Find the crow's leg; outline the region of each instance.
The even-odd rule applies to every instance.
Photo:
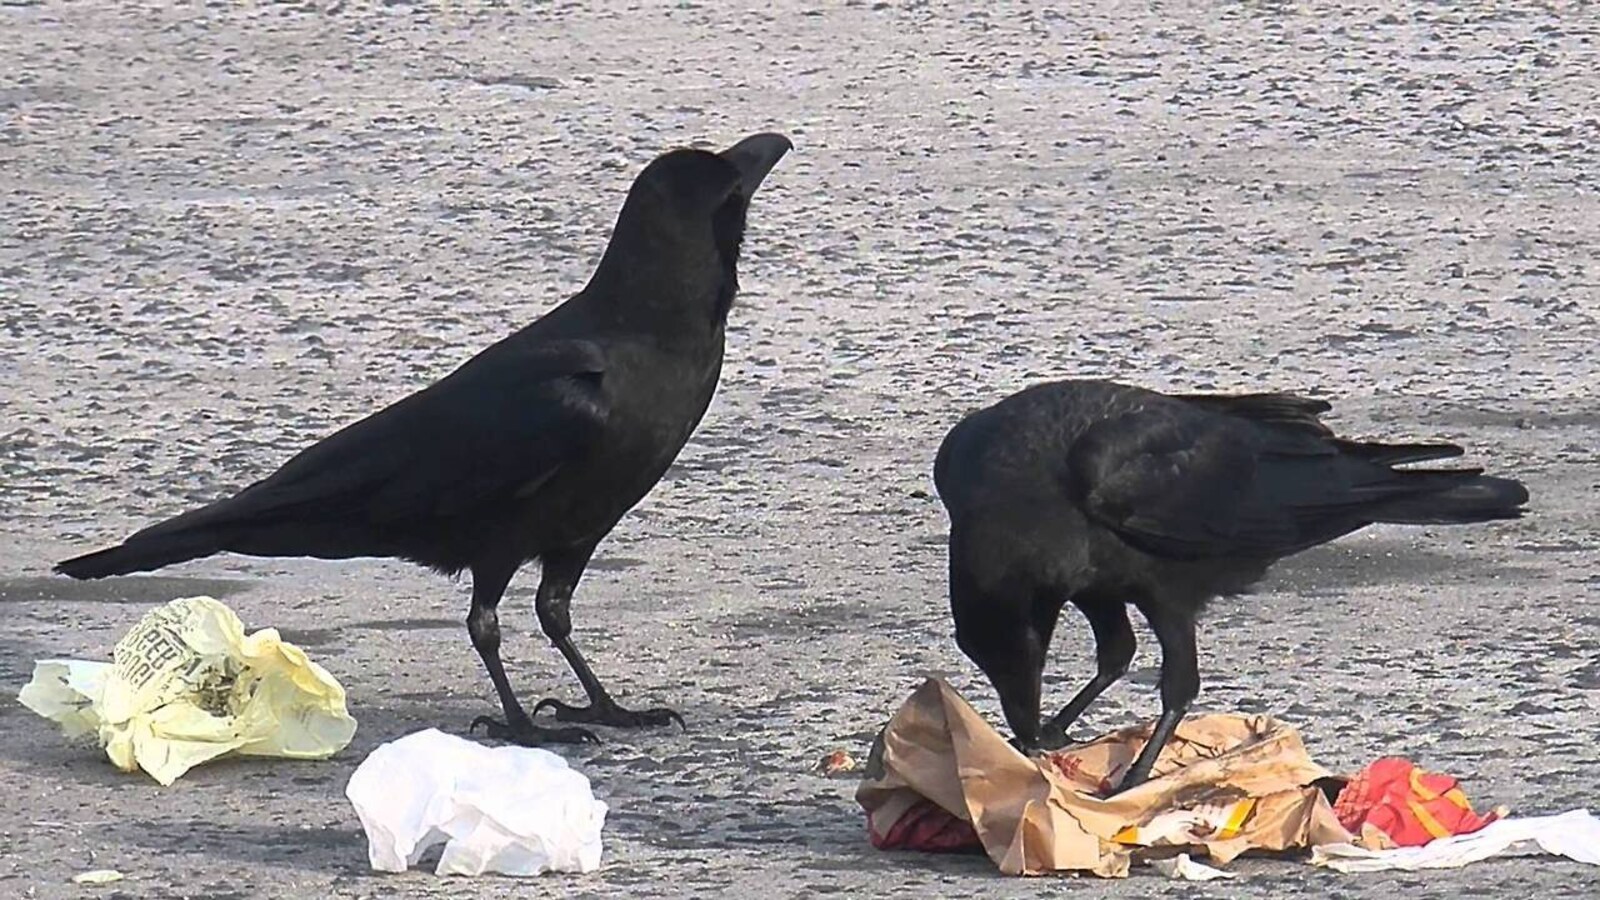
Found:
[[[1163,653],[1160,681],[1162,712],[1145,746],[1118,786],[1117,793],[1147,781],[1157,758],[1198,693],[1200,684],[1193,613],[1181,608],[1152,602],[1138,604],[1156,635]]]
[[[501,640],[497,614],[497,607],[516,569],[515,564],[473,567],[473,595],[467,623],[472,642],[482,659],[494,685],[505,714],[505,721],[479,715],[471,724],[470,730],[476,730],[481,724],[490,738],[531,746],[543,743],[564,743],[597,742],[593,734],[582,728],[547,728],[536,726],[517,700],[504,670],[499,652]]]
[[[534,715],[546,708],[553,710],[558,720],[627,728],[662,726],[674,722],[684,728],[683,718],[671,709],[659,708],[636,711],[624,709],[612,699],[571,639],[570,601],[594,548],[592,544],[586,547],[546,555],[543,559],[542,579],[536,598],[536,611],[545,634],[562,654],[582,685],[590,701],[588,706],[572,706],[554,698],[546,698],[535,704]]]
[[[1043,726],[1045,739],[1060,745],[1067,743],[1066,731],[1103,692],[1125,674],[1135,653],[1136,641],[1124,602],[1117,599],[1084,598],[1075,602],[1088,619],[1096,641],[1097,672],[1063,709]]]

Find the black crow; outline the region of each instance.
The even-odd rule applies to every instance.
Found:
[[[547,698],[533,708],[551,707],[561,721],[637,728],[683,721],[671,709],[627,710],[615,703],[571,640],[570,597],[599,542],[662,477],[702,418],[716,389],[724,353],[725,321],[737,290],[736,269],[749,201],[763,179],[792,145],[783,135],[758,133],[719,153],[680,148],[654,159],[632,184],[600,263],[585,288],[535,322],[482,351],[447,377],[303,450],[273,474],[233,496],[143,529],[115,547],[62,562],[55,570],[79,579],[149,570],[225,551],[257,556],[391,557],[413,561],[445,573],[472,572],[472,598],[466,626],[496,688],[506,720],[480,717],[490,736],[522,743],[594,741],[586,728],[538,728],[517,700],[502,666],[496,608],[515,572],[528,561],[541,560],[542,576],[535,600],[541,627],[575,672],[591,702],[580,708]]]
[[[1386,444],[1340,439],[1319,418],[1329,404],[1284,394],[1170,396],[1104,381],[1065,381],[1034,386],[964,418],[945,437],[934,464],[937,489],[950,517],[949,587],[957,644],[991,679],[1020,746],[1031,751],[1065,744],[1066,730],[1102,692],[1125,673],[1136,648],[1126,606],[1138,607],[1160,643],[1162,715],[1118,790],[1141,784],[1199,689],[1194,621],[1211,598],[1245,592],[1276,560],[1376,523],[1457,524],[1519,517],[1529,495],[1519,482],[1480,475],[1480,470],[1398,469],[1398,465],[1460,456],[1462,448],[1449,444]],[[1098,672],[1055,717],[1041,723],[1041,675],[1053,630],[1067,602],[1087,616],[1096,642]]]

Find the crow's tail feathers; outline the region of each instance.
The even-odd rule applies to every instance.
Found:
[[[214,532],[178,531],[146,535],[138,533],[120,545],[60,562],[54,567],[54,571],[78,579],[92,579],[158,569],[165,566],[214,554],[221,550]]]
[[[1448,443],[1420,443],[1400,444],[1336,440],[1336,445],[1341,453],[1385,466],[1390,466],[1459,457],[1465,452],[1460,446]],[[1473,470],[1469,474],[1475,474],[1480,470]]]
[[[1463,524],[1522,517],[1529,497],[1526,487],[1516,480],[1481,475],[1474,471],[1402,471],[1395,473],[1406,481],[1416,481],[1418,492],[1391,501],[1376,510],[1375,520],[1384,523],[1421,525],[1434,524]]]

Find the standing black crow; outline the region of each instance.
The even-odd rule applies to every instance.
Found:
[[[472,572],[473,595],[466,626],[498,693],[506,721],[480,717],[490,736],[524,743],[593,741],[586,728],[537,728],[518,701],[502,668],[496,608],[516,570],[534,558],[542,562],[536,609],[542,627],[581,682],[591,703],[583,708],[543,699],[561,721],[639,728],[683,720],[668,708],[629,712],[615,703],[571,640],[570,599],[597,545],[663,475],[703,416],[717,387],[724,351],[725,322],[737,290],[736,266],[749,202],[765,175],[793,145],[782,135],[758,133],[719,153],[685,149],[668,152],[647,165],[629,190],[605,253],[584,289],[534,323],[482,351],[446,378],[304,449],[273,474],[230,497],[143,529],[115,547],[62,562],[55,569],[76,578],[95,578],[153,569],[225,551],[257,556],[392,557],[414,561],[444,573]]]
[[[1245,592],[1276,560],[1376,523],[1458,524],[1519,517],[1529,494],[1517,481],[1483,476],[1479,470],[1396,469],[1401,464],[1460,456],[1462,448],[1448,444],[1381,444],[1340,439],[1318,418],[1330,405],[1285,394],[1171,396],[1103,381],[1064,381],[1034,386],[965,418],[949,432],[936,455],[935,482],[952,524],[949,543],[950,595],[958,646],[989,676],[1020,745],[1029,750],[1064,744],[1067,729],[1099,695],[1125,673],[1136,646],[1126,606],[1138,607],[1162,646],[1161,717],[1118,790],[1142,783],[1199,689],[1194,620],[1213,596]],[[1097,647],[1098,672],[1056,716],[1041,724],[1041,673],[1059,612],[1069,602],[1089,619]]]

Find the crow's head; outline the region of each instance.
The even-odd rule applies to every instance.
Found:
[[[1005,717],[1021,745],[1034,746],[1041,738],[1041,684],[1048,640],[1019,601],[1029,593],[1020,585],[984,586],[964,564],[953,545],[950,586],[956,643],[961,651],[981,669],[993,685],[999,697]]]
[[[654,159],[636,179],[626,201],[597,276],[608,275],[617,283],[626,283],[633,301],[685,313],[704,304],[706,313],[718,321],[725,317],[737,290],[737,264],[749,201],[768,173],[793,146],[783,135],[764,133],[751,136],[720,152],[692,149],[672,150]]]

